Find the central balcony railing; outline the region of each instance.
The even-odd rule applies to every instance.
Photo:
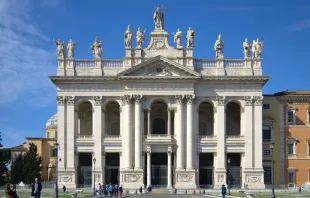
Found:
[[[77,137],[77,139],[82,140],[89,140],[93,139],[94,136],[92,135],[83,135],[79,134]]]

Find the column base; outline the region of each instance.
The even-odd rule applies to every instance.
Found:
[[[144,173],[143,169],[136,170],[130,169],[132,170],[126,169],[122,169],[124,170],[120,170],[120,177],[121,179],[120,184],[124,186],[122,187],[125,189],[135,189],[135,190],[140,188],[141,186],[144,187],[143,180],[144,182]]]
[[[75,168],[68,168],[65,170],[58,170],[58,187],[62,187],[64,185],[69,189],[76,189],[77,185],[76,184],[76,173]]]
[[[196,179],[196,171],[194,170],[178,170],[178,168],[175,172],[176,181],[175,186],[175,188],[179,190],[180,189],[195,189],[197,188]]]
[[[262,169],[246,169],[243,171],[245,180],[243,185],[246,184],[248,189],[265,189],[264,178],[264,170]]]
[[[99,183],[102,184],[106,183],[105,182],[105,178],[104,178],[105,176],[103,171],[104,171],[102,168],[97,170],[97,168],[96,168],[95,172],[96,173],[92,172],[92,188],[94,185],[94,175],[95,173],[95,186],[99,185]]]
[[[223,184],[226,185],[226,168],[218,168],[218,170],[217,168],[215,172],[214,183],[214,189],[221,189],[221,188]]]

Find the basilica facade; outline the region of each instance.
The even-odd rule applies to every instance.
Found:
[[[168,43],[169,33],[164,30],[162,9],[156,9],[154,15],[155,28],[150,34],[149,43],[144,45],[144,32],[139,28],[135,37],[129,25],[124,35],[125,45],[125,57],[118,60],[102,59],[102,43],[96,38],[91,47],[95,59],[87,60],[79,60],[74,57],[75,42],[71,40],[67,46],[60,40],[54,42],[57,46],[58,64],[57,75],[49,77],[57,88],[57,127],[58,135],[57,140],[60,146],[58,153],[58,169],[59,185],[65,185],[69,188],[76,188],[101,183],[119,183],[126,189],[136,189],[149,185],[180,190],[193,190],[201,186],[207,186],[218,188],[227,183],[241,188],[244,184],[253,189],[264,188],[262,120],[262,87],[270,78],[262,75],[261,58],[263,43],[257,40],[250,44],[246,39],[243,44],[244,57],[240,59],[224,59],[224,43],[220,34],[214,45],[215,59],[201,59],[194,57],[195,31],[189,27],[186,36],[186,43],[182,44],[182,33],[179,29],[174,35],[175,47]],[[133,40],[136,40],[136,46],[132,47]]]

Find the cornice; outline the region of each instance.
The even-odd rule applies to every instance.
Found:
[[[310,96],[277,96],[277,99],[281,102],[309,102],[310,104]]]

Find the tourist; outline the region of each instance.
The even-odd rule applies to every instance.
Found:
[[[150,193],[152,192],[152,186],[150,184],[147,189],[147,192]]]
[[[103,185],[102,187],[104,198],[106,198],[108,194],[108,189],[107,191],[108,186],[104,184]]]
[[[10,187],[10,184],[6,184],[5,192],[6,198],[14,198],[13,195],[13,193]]]
[[[31,196],[34,196],[34,198],[40,198],[41,190],[42,190],[42,186],[40,182],[39,183],[38,178],[35,178],[35,181],[32,185],[32,189]]]
[[[223,183],[221,190],[222,197],[225,198],[226,196],[226,188],[224,184]]]
[[[111,183],[110,182],[109,189],[109,194],[111,198],[113,195],[113,187]]]
[[[120,185],[119,190],[120,194],[120,198],[122,198],[123,193],[123,189],[122,185]]]
[[[113,190],[116,198],[117,196],[118,198],[118,186],[119,185],[115,184]]]
[[[67,186],[63,185],[63,193],[67,192],[66,191],[66,187]]]
[[[17,191],[16,190],[16,186],[14,183],[12,186],[12,190],[11,188],[12,192],[12,197],[14,198],[18,198]]]
[[[139,190],[139,197],[142,197],[142,190],[143,192],[142,185]]]

